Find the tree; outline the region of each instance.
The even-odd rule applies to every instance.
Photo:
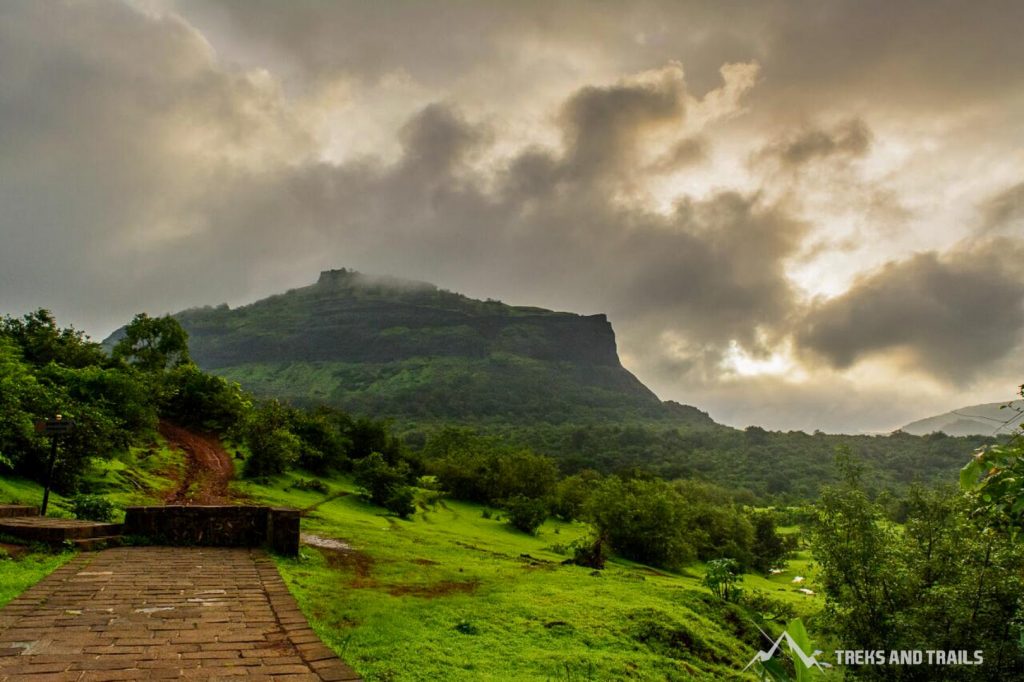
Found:
[[[374,452],[358,461],[354,467],[355,482],[361,487],[372,502],[385,508],[403,518],[407,518],[415,512],[412,489],[408,484],[411,474],[409,467],[403,460],[394,465],[389,464],[381,453]]]
[[[738,584],[744,579],[738,562],[728,557],[707,562],[703,582],[716,596],[725,601],[735,601],[739,598],[741,591]]]
[[[145,313],[140,313],[126,326],[124,336],[115,346],[112,354],[115,359],[123,360],[147,372],[154,372],[183,365],[190,362],[188,347],[188,335],[177,320],[170,316],[151,318]]]
[[[564,478],[556,484],[553,507],[554,514],[564,520],[569,521],[583,518],[588,500],[593,491],[599,484],[601,480],[601,475],[591,469],[585,469],[578,473]]]
[[[527,534],[534,535],[547,517],[548,509],[543,500],[522,495],[517,495],[503,503],[508,519],[508,523],[517,529]]]
[[[196,365],[189,363],[176,367],[165,374],[160,399],[160,407],[162,415],[182,425],[212,431],[224,432],[231,429],[242,420],[252,405],[251,400],[236,383],[231,383],[220,377],[203,372]]]
[[[41,308],[36,311],[26,315],[21,320],[7,317],[0,321],[0,333],[8,337],[20,347],[23,358],[29,363],[36,366],[44,366],[52,362],[62,366],[78,368],[102,364],[105,356],[99,344],[89,340],[83,332],[76,330],[72,327],[60,328],[51,312]]]
[[[1024,615],[1020,595],[1024,585],[1024,548],[996,528],[980,526],[970,517],[971,501],[949,488],[915,488],[908,493],[906,522],[902,532],[884,517],[883,509],[865,494],[856,472],[847,472],[842,485],[824,491],[819,507],[819,518],[814,529],[814,555],[820,566],[827,604],[821,620],[845,650],[984,650],[984,665],[944,669],[944,680],[1014,680],[1024,665],[1024,648],[1020,647],[1018,625]],[[933,680],[934,671],[925,666],[904,667],[898,674],[884,666],[866,666],[854,672],[860,680]]]
[[[615,552],[629,559],[667,568],[681,567],[695,558],[693,546],[688,542],[684,517],[684,501],[671,485],[660,480],[648,481],[633,479],[625,481],[617,477],[611,477],[604,480],[591,497],[587,509],[587,517],[591,520],[600,536],[607,538]]]
[[[1024,430],[1020,430],[1006,443],[980,447],[971,459],[962,469],[960,475],[960,486],[967,494],[973,505],[973,514],[987,525],[1008,533],[1015,540],[1024,528]],[[1024,384],[1019,388],[1019,394],[1024,398]]]
[[[773,513],[769,511],[758,511],[751,515],[754,532],[751,550],[751,567],[758,571],[765,573],[779,564],[785,557],[788,551],[784,538],[778,534]]]
[[[241,425],[241,434],[250,451],[250,456],[245,460],[244,475],[248,477],[258,477],[276,475],[284,472],[297,459],[301,444],[298,438],[288,429],[290,410],[277,401],[271,400],[263,403],[249,414]]]

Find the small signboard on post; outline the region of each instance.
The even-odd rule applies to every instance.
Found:
[[[46,435],[61,435],[66,434],[74,430],[75,424],[74,420],[61,418],[58,414],[56,419],[40,420],[35,423],[35,430]]]
[[[47,508],[51,482],[57,456],[57,447],[58,437],[68,435],[74,431],[75,421],[71,419],[64,419],[61,414],[56,414],[54,419],[41,420],[35,421],[35,430],[49,437],[51,442],[51,448],[50,459],[46,471],[46,477],[44,483],[44,493],[40,512],[40,516],[45,516]]]

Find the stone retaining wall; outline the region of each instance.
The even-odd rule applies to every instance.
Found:
[[[300,511],[290,508],[253,506],[154,506],[154,507],[127,507],[123,531],[125,535],[141,536],[161,544],[187,546],[253,547],[268,546],[275,552],[288,556],[294,556],[298,554]]]

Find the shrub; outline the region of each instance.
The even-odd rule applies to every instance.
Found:
[[[394,465],[390,465],[381,453],[374,452],[360,460],[354,465],[355,482],[362,488],[373,503],[382,506],[405,519],[415,512],[414,493],[408,482],[411,474],[408,466],[403,460]]]
[[[300,490],[307,490],[321,493],[326,495],[330,493],[330,489],[326,484],[319,480],[315,479],[301,479],[293,484],[293,487]]]
[[[574,541],[570,546],[573,551],[573,555],[572,564],[600,570],[604,568],[607,558],[607,541],[605,537],[599,534],[591,538],[584,538]]]
[[[710,560],[706,566],[706,571],[703,582],[714,594],[725,601],[735,601],[740,597],[741,591],[739,584],[743,579],[738,562],[728,558]]]
[[[506,502],[504,506],[506,510],[509,524],[521,531],[530,534],[535,534],[546,518],[548,513],[547,505],[543,500],[517,495]]]
[[[395,487],[391,490],[391,494],[384,501],[383,506],[389,511],[404,519],[409,518],[415,511],[414,499],[415,495],[413,490],[410,486],[404,485]]]
[[[99,495],[85,494],[80,494],[72,498],[71,503],[71,510],[76,519],[82,519],[100,522],[109,522],[113,520],[115,509],[113,505],[107,500]]]

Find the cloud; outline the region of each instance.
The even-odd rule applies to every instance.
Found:
[[[1024,181],[998,192],[984,201],[979,207],[981,216],[979,230],[984,233],[989,233],[1012,228],[1024,222]]]
[[[849,159],[863,157],[869,150],[872,138],[871,131],[861,119],[853,119],[842,123],[829,130],[818,128],[805,129],[794,135],[789,135],[772,143],[760,152],[761,156],[775,159],[785,167],[796,168],[820,160],[831,158]]]
[[[0,142],[6,151],[0,157],[0,228],[5,246],[0,252],[0,305],[9,310],[38,305],[57,307],[59,313],[106,324],[142,301],[172,305],[204,290],[189,265],[197,256],[188,252],[212,229],[204,204],[227,178],[268,173],[268,169],[302,162],[312,154],[313,140],[272,80],[258,72],[221,69],[206,39],[180,19],[167,15],[146,15],[119,4],[15,3],[0,6]],[[170,263],[168,253],[181,253],[183,261]]]
[[[909,257],[908,248],[936,249],[962,235],[922,214],[938,191],[945,197],[993,195],[979,207],[987,232],[1008,234],[1019,219],[1019,187],[993,193],[981,177],[964,193],[946,192],[961,169],[948,121],[955,120],[1002,155],[1015,134],[1023,70],[1016,66],[1017,33],[1009,27],[1020,5],[934,8],[933,3],[766,2],[742,9],[700,2],[452,4],[319,3],[149,1],[0,3],[0,307],[5,313],[52,306],[62,319],[103,334],[141,309],[156,313],[227,300],[234,304],[310,282],[320,269],[344,266],[431,281],[478,297],[610,315],[629,365],[667,397],[758,409],[721,365],[732,348],[761,360],[792,344],[807,382],[791,410],[805,410],[838,375],[853,375],[868,362],[903,363],[892,381],[924,372],[960,383],[994,377],[1020,336],[1019,280],[1010,257],[1022,248],[1013,238]],[[795,268],[846,277],[865,267],[850,254],[894,261],[884,269],[861,274],[844,294],[810,302]],[[964,112],[1002,112],[1011,127],[989,130]],[[878,418],[875,410],[850,410],[855,426]],[[885,227],[898,246],[868,241]],[[759,149],[770,162],[754,168],[746,162]]]
[[[958,384],[966,384],[985,369],[1014,352],[1024,333],[1024,272],[1019,268],[1024,248],[1019,240],[997,239],[974,245],[965,243],[945,253],[928,252],[888,264],[875,272],[860,276],[845,293],[812,306],[795,335],[798,345],[838,369],[848,368],[869,357],[889,354],[931,375]]]
[[[672,64],[662,69],[647,73],[612,86],[603,87],[587,86],[572,95],[562,107],[561,124],[567,152],[563,164],[567,177],[577,181],[587,181],[636,169],[640,138],[659,128],[673,125],[680,126],[685,112],[686,91],[681,65]]]
[[[698,137],[681,139],[674,144],[649,166],[649,170],[655,173],[671,173],[697,164],[707,159],[708,143],[703,139]]]

